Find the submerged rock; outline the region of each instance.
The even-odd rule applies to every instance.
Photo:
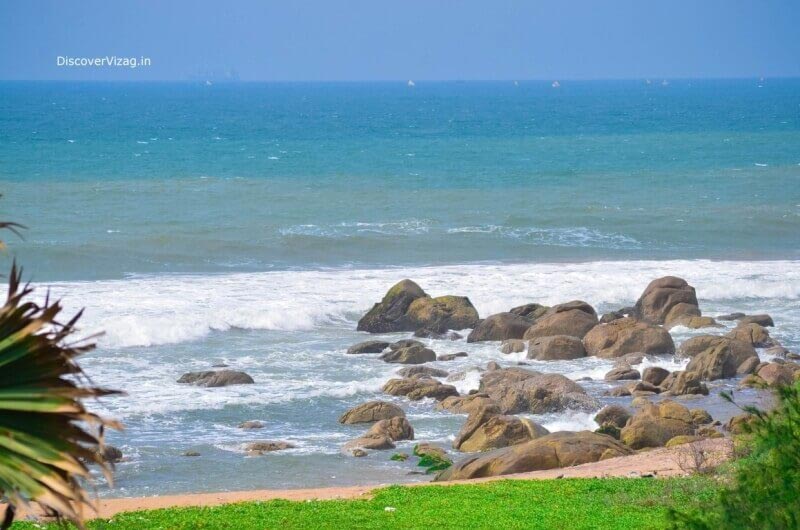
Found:
[[[496,405],[487,394],[478,393],[462,396],[451,396],[446,398],[438,403],[435,408],[438,410],[443,410],[457,414],[468,414],[481,407],[491,405]]]
[[[414,365],[416,366],[411,366],[400,369],[397,373],[402,377],[406,378],[421,377],[419,376],[428,377],[433,377],[437,378],[442,377],[447,377],[450,373],[441,369],[426,366]]]
[[[383,352],[389,346],[389,342],[376,340],[369,340],[350,346],[346,352],[348,354],[356,354],[379,353]]]
[[[178,379],[178,383],[207,387],[221,387],[239,384],[253,384],[254,382],[251,376],[244,372],[224,369],[226,370],[190,372],[183,375]]]
[[[641,375],[639,371],[630,367],[629,365],[625,367],[618,367],[613,369],[605,374],[604,379],[607,381],[630,380],[637,380],[641,378]]]
[[[243,446],[244,451],[251,455],[261,455],[265,453],[288,449],[294,448],[295,446],[289,442],[281,441],[260,441],[258,442],[254,442],[248,443]]]
[[[501,341],[509,339],[521,339],[524,335],[526,331],[531,325],[531,321],[522,316],[509,312],[492,315],[482,320],[473,330],[468,336],[467,342],[471,343],[485,341]]]
[[[452,361],[461,358],[467,357],[469,355],[465,352],[458,352],[456,353],[440,355],[437,357],[437,361]]]
[[[373,422],[390,419],[396,417],[405,417],[404,411],[396,405],[385,401],[373,400],[361,404],[346,411],[339,419],[339,423],[346,424],[353,424]]]
[[[571,466],[632,454],[631,450],[609,436],[586,431],[580,432],[559,432],[546,435],[526,442],[464,458],[437,476],[435,481],[468,479],[503,475]]]
[[[255,420],[248,420],[250,421],[245,421],[239,424],[238,428],[246,430],[252,430],[264,428],[266,426],[263,422]]]
[[[458,391],[454,386],[443,384],[437,380],[424,378],[405,378],[403,379],[391,379],[383,386],[383,391],[390,395],[401,396],[405,396],[412,400],[420,400],[426,398],[430,398],[440,401],[450,396],[458,396]]]

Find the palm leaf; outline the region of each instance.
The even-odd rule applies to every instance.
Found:
[[[49,298],[41,305],[28,300],[33,289],[20,283],[21,273],[14,263],[9,278],[7,299],[0,309],[0,492],[12,507],[29,506],[33,501],[48,511],[82,526],[84,508],[92,503],[84,485],[90,477],[89,464],[97,464],[110,481],[110,466],[100,456],[104,444],[103,433],[105,427],[120,428],[120,424],[89,412],[82,400],[118,393],[92,385],[75,360],[77,356],[92,349],[95,345],[85,342],[69,343],[80,313],[64,324],[57,320],[63,309],[59,301],[51,303]],[[19,225],[0,223],[0,228],[14,228]]]

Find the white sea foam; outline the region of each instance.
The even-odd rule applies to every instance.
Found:
[[[786,325],[788,319],[800,319],[800,261],[765,261],[761,262],[696,260],[648,262],[638,261],[541,264],[478,264],[411,268],[286,271],[213,275],[171,275],[129,278],[125,280],[82,282],[59,282],[47,284],[55,297],[63,297],[70,310],[87,307],[83,325],[86,332],[106,331],[100,343],[112,347],[148,346],[197,340],[211,332],[234,328],[272,330],[309,330],[330,327],[352,329],[357,318],[386,292],[391,285],[402,278],[414,278],[430,295],[456,294],[468,296],[483,317],[533,300],[549,305],[580,298],[603,310],[633,303],[650,280],[668,274],[682,276],[695,286],[703,308],[708,314],[734,310],[771,311]]]

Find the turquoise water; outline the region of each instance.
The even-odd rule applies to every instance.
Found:
[[[800,80],[674,81],[667,86],[637,82],[565,82],[558,90],[545,83],[419,83],[412,89],[402,84],[122,84],[0,83],[0,183],[6,195],[1,211],[32,227],[17,251],[42,279],[118,278],[131,273],[252,271],[279,268],[404,265],[493,261],[698,258],[762,259],[798,257],[800,201]]]
[[[770,312],[778,325],[770,333],[790,349],[800,349],[800,80],[732,81],[612,82],[514,83],[320,84],[118,84],[0,83],[0,217],[28,225],[24,240],[5,237],[14,254],[37,285],[64,299],[70,313],[84,306],[83,333],[105,332],[82,364],[96,383],[127,391],[127,397],[105,399],[95,407],[125,423],[126,429],[109,437],[127,456],[117,469],[117,490],[100,489],[103,495],[137,495],[187,491],[310,486],[420,480],[408,464],[388,461],[389,453],[377,452],[356,461],[340,453],[340,446],[365,429],[337,424],[337,417],[350,406],[384,396],[379,389],[398,369],[368,355],[347,356],[346,347],[367,337],[354,331],[357,319],[397,280],[410,276],[432,295],[469,295],[482,317],[528,302],[551,304],[582,298],[602,312],[632,304],[651,279],[668,274],[681,275],[696,287],[704,314]],[[468,374],[457,384],[461,393],[477,387],[480,367],[493,360],[508,366],[525,358],[500,354],[496,344],[431,340],[436,353],[467,351],[470,356],[435,366]],[[421,439],[448,446],[465,418],[434,410],[432,403],[398,400]],[[601,396],[610,386],[601,379],[614,361],[588,358],[565,362],[535,363],[534,369],[595,379],[581,384],[604,403],[627,401]],[[209,390],[175,383],[185,371],[207,369],[220,361],[252,374],[257,384]],[[553,430],[593,428],[592,414],[571,411],[531,417]],[[243,456],[244,441],[286,439],[298,447],[256,459]],[[721,421],[735,412],[714,394],[691,405],[706,407]],[[235,425],[251,418],[267,423],[263,432],[240,431]],[[686,361],[655,357],[645,362],[677,370]],[[699,332],[672,330],[677,343]],[[713,390],[735,388],[736,381],[714,382]],[[197,459],[180,456],[187,449],[202,453]],[[413,442],[401,442],[398,449],[409,453]]]

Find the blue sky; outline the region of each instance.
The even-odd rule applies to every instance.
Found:
[[[591,1],[587,0],[537,1],[378,1],[288,0],[280,2],[251,0],[93,1],[1,0],[0,5],[0,79],[180,80],[222,76],[234,70],[242,80],[405,80],[611,79],[638,78],[800,76],[800,3],[796,0]],[[55,65],[58,55],[75,57],[116,56],[150,57],[152,64],[145,68],[66,68]]]

